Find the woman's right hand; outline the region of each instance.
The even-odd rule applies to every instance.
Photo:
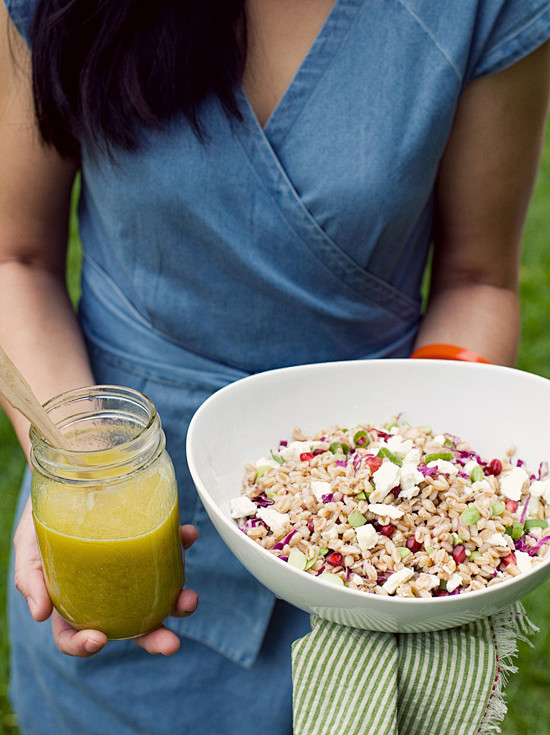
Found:
[[[80,657],[89,657],[102,649],[107,642],[105,634],[96,630],[87,630],[77,631],[54,609],[46,588],[39,548],[32,516],[31,501],[29,497],[14,537],[15,557],[15,586],[25,598],[32,616],[37,622],[43,622],[51,616],[52,631],[58,649],[65,654]],[[181,641],[174,633],[162,626],[156,630],[133,640],[151,654],[171,655],[178,650]],[[186,617],[196,610],[198,599],[197,593],[189,588],[181,591],[173,616]],[[194,526],[186,525],[181,527],[181,536],[183,548],[188,548],[198,539],[198,533]]]

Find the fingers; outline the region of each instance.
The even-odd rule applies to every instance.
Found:
[[[38,621],[45,621],[52,612],[52,604],[48,595],[44,580],[42,564],[32,516],[31,502],[29,497],[14,537],[15,559],[15,570],[14,579],[16,588],[22,593],[26,600],[33,618]]]
[[[181,618],[189,616],[196,610],[198,603],[198,595],[193,589],[183,589],[181,592],[177,601],[175,609],[172,616]]]
[[[180,648],[180,640],[177,635],[162,626],[154,631],[145,635],[133,639],[134,642],[150,654],[159,654],[167,656],[174,654]]]
[[[188,524],[180,527],[180,533],[183,547],[186,549],[192,546],[199,537],[198,530],[192,524]]]
[[[87,630],[77,631],[54,609],[52,616],[52,630],[57,647],[62,653],[73,656],[87,658],[98,652],[107,643],[107,638],[105,634],[99,631],[93,630]]]

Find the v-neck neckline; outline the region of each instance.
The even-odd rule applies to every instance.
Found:
[[[364,0],[337,0],[286,89],[266,122],[262,127],[242,83],[238,90],[243,114],[271,144],[281,143],[289,132],[332,60],[343,39],[351,27],[352,22]]]

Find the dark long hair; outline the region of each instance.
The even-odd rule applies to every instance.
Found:
[[[246,26],[243,0],[38,0],[31,33],[34,103],[40,132],[44,141],[52,145],[64,156],[78,152],[78,140],[87,135],[108,149],[115,145],[131,151],[138,145],[138,130],[141,125],[160,129],[175,113],[183,113],[197,134],[201,135],[200,106],[208,95],[216,95],[229,115],[240,116],[234,88],[242,75],[246,51]]]

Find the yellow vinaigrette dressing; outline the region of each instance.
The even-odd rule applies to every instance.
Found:
[[[157,628],[173,609],[184,581],[176,485],[172,463],[164,448],[164,439],[154,407],[150,409],[157,421],[151,426],[143,416],[138,417],[145,427],[124,415],[128,408],[117,405],[117,411],[102,412],[95,392],[126,393],[128,389],[101,386],[95,389],[93,418],[86,412],[86,421],[76,421],[73,404],[68,430],[63,432],[75,448],[69,455],[46,445],[36,435],[32,436],[34,473],[32,487],[33,515],[49,594],[57,610],[77,629],[100,629],[111,639],[131,638]],[[72,392],[54,400],[74,401]],[[146,406],[149,399],[137,394]]]

